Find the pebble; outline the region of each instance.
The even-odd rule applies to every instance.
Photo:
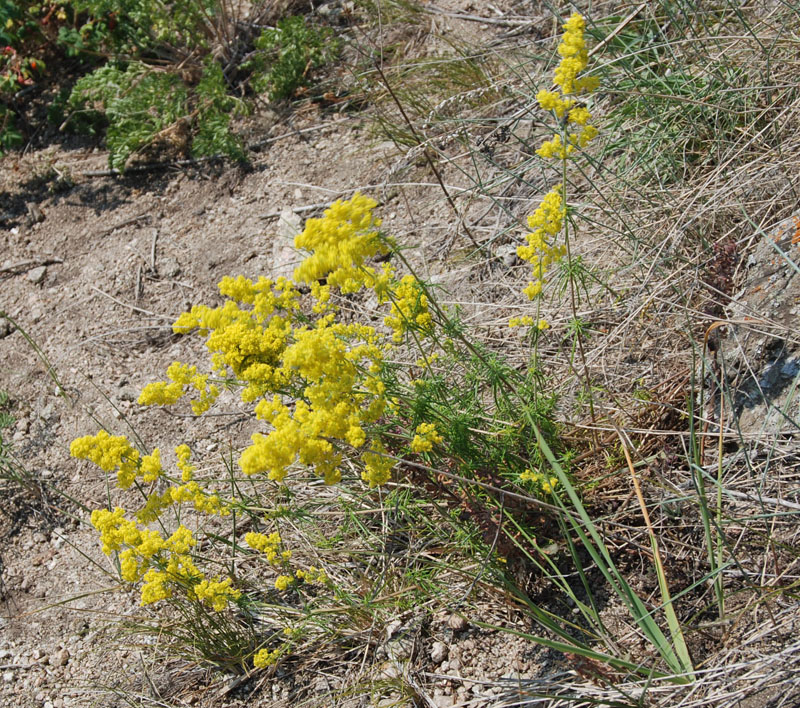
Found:
[[[70,658],[70,653],[65,647],[52,655],[50,659],[50,664],[56,666],[65,666],[68,662]]]
[[[448,625],[450,629],[457,633],[462,631],[466,629],[468,625],[467,621],[461,616],[456,614],[451,614],[448,620]]]
[[[14,678],[14,673],[11,671],[6,671],[8,672],[3,673],[3,682],[5,683],[9,683],[13,682]]]
[[[430,652],[430,656],[433,663],[439,664],[448,658],[448,649],[447,645],[440,641],[433,642]]]
[[[47,270],[46,266],[41,266],[32,269],[28,271],[27,277],[29,281],[35,284],[40,284],[44,279],[46,275]]]

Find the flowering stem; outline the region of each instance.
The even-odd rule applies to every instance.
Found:
[[[588,396],[591,417],[593,425],[592,434],[595,447],[599,446],[596,427],[597,422],[595,413],[591,381],[584,351],[582,331],[577,327],[574,335],[577,339],[578,349],[585,378],[585,383]],[[578,318],[576,302],[573,263],[571,253],[569,219],[565,214],[564,223],[564,233],[567,262],[571,311],[573,318],[576,322]],[[567,156],[562,157],[562,192],[564,204],[567,205]],[[567,131],[567,124],[564,120],[563,129],[563,139],[566,146],[568,140]]]

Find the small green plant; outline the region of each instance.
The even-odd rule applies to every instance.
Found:
[[[236,110],[243,110],[243,104],[228,96],[219,64],[207,62],[200,81],[191,96],[183,81],[176,74],[159,71],[135,61],[124,68],[109,63],[78,81],[71,94],[68,103],[74,115],[101,114],[108,121],[107,142],[110,153],[109,160],[111,167],[122,170],[134,154],[146,148],[160,149],[169,153],[197,156],[223,154],[241,160],[244,155],[240,141],[230,133],[229,123]]]
[[[13,415],[8,410],[10,402],[9,396],[7,392],[3,390],[0,390],[0,440],[2,440],[3,432],[14,425],[15,419]]]
[[[322,66],[335,58],[338,52],[338,43],[329,29],[321,29],[308,24],[303,16],[291,16],[278,21],[277,28],[264,30],[255,42],[256,51],[245,67],[253,72],[252,84],[255,91],[268,93],[270,100],[289,98],[300,88],[308,85],[312,71]]]

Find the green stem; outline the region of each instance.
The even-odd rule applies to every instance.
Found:
[[[570,300],[571,309],[573,320],[577,322],[578,317],[577,312],[575,288],[569,226],[569,221],[565,213],[564,224],[564,234],[567,257]],[[576,328],[575,335],[584,372],[586,389],[589,397],[590,414],[594,427],[597,422],[594,405],[591,381],[585,355],[582,335],[580,328]],[[562,157],[562,198],[566,210],[567,198],[567,156]],[[563,129],[563,149],[566,150],[568,139],[565,122]],[[596,428],[592,427],[592,434],[595,447],[599,444]]]

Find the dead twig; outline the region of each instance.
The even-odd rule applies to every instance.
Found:
[[[130,218],[109,227],[98,233],[98,236],[105,236],[111,233],[115,230],[135,223],[141,220],[148,220],[151,218],[151,214],[147,213],[142,213]]]
[[[91,286],[92,290],[108,298],[117,304],[142,314],[172,322],[176,318],[163,315],[146,310],[122,301],[94,286]]]
[[[58,264],[63,264],[63,259],[57,258],[51,258],[49,259],[43,259],[23,261],[7,266],[0,268],[0,274],[8,274],[6,277],[13,275],[18,275],[26,272],[36,267],[53,265]]]

